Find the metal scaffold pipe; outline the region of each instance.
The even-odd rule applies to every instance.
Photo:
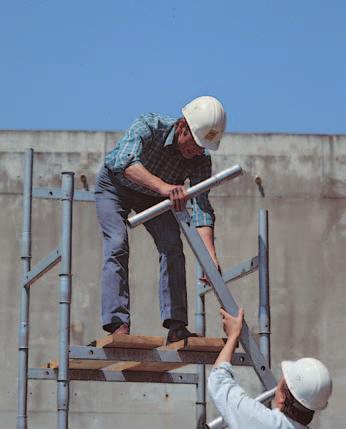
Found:
[[[21,289],[20,319],[19,332],[19,352],[18,375],[18,406],[17,429],[27,429],[27,386],[28,358],[29,350],[28,346],[29,334],[29,316],[30,294],[30,288],[26,288],[23,281]],[[22,269],[23,277],[30,271],[31,265],[31,235],[32,213],[32,192],[33,170],[33,149],[26,149],[24,161],[24,179],[23,202],[23,228],[21,248]]]
[[[243,172],[242,168],[238,165],[235,165],[218,173],[192,187],[187,190],[187,194],[189,200],[219,185],[224,182],[235,178],[242,174]],[[134,228],[143,223],[148,221],[157,216],[171,209],[173,205],[170,199],[167,199],[128,219],[128,223],[131,228]]]
[[[61,212],[62,216],[61,221],[61,260],[59,304],[59,360],[58,379],[57,400],[58,422],[58,429],[68,429],[69,400],[69,366],[68,362],[69,356],[70,330],[70,310],[71,306],[72,272],[72,220],[73,206],[74,184],[74,172],[62,172],[62,181]]]
[[[270,337],[271,333],[270,308],[269,274],[269,250],[268,227],[268,211],[263,209],[259,210],[259,232],[258,236],[259,256],[259,313],[259,343],[260,349],[267,362],[268,366],[271,367],[271,350]]]
[[[196,413],[197,429],[204,429],[206,424],[206,369],[204,363],[196,366],[196,371],[198,375],[198,383],[196,386]],[[205,303],[205,294],[201,293],[203,286],[201,279],[203,276],[203,272],[201,267],[197,262],[196,269],[196,290],[195,295],[196,299],[195,304],[195,329],[197,334],[205,338],[206,330]]]

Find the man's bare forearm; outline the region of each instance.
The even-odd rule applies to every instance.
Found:
[[[124,176],[131,181],[137,184],[145,187],[157,193],[162,194],[162,189],[166,184],[163,180],[149,172],[142,164],[133,164],[125,169]]]
[[[224,362],[231,363],[236,346],[237,346],[238,338],[233,336],[229,336],[231,337],[228,337],[227,341],[214,364],[214,368],[218,367],[220,364]]]
[[[218,264],[215,247],[214,244],[214,230],[212,227],[206,226],[202,226],[204,227],[198,227],[197,230],[199,233],[209,253],[215,264],[216,265],[218,266]]]
[[[218,367],[222,362],[226,362],[231,363],[236,346],[237,348],[237,343],[240,336],[243,325],[244,314],[244,310],[241,308],[239,308],[237,317],[232,316],[223,309],[221,307],[220,312],[222,316],[222,321],[224,330],[228,337],[227,341],[225,345],[221,351],[213,367]]]
[[[125,169],[124,174],[126,178],[135,183],[156,192],[164,197],[170,198],[173,204],[174,209],[178,211],[183,210],[185,206],[187,199],[186,190],[183,185],[172,185],[167,183],[160,178],[156,176],[149,171],[141,164],[133,164]]]
[[[126,178],[137,184],[145,187],[162,195],[168,196],[170,189],[175,186],[168,184],[158,177],[149,172],[142,164],[133,164],[125,169],[124,174]],[[218,265],[214,243],[214,228],[207,226],[197,228],[197,229],[204,243],[207,248],[210,255],[217,266]]]

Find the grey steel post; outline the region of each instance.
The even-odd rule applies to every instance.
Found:
[[[18,404],[17,429],[27,429],[27,386],[29,342],[29,316],[30,294],[30,288],[25,288],[23,280],[21,291],[20,315],[19,338],[18,389]],[[26,149],[24,159],[24,178],[23,201],[23,223],[21,249],[22,269],[23,279],[30,270],[31,266],[31,231],[32,209],[32,189],[33,167],[33,149]]]
[[[211,258],[207,249],[195,227],[191,223],[191,219],[187,210],[176,212],[173,210],[172,212],[176,218],[186,239],[202,268],[206,274],[217,298],[219,302],[227,312],[234,316],[238,314],[238,307],[231,293],[225,285],[225,282]],[[245,352],[252,360],[254,370],[260,379],[266,389],[272,389],[276,384],[276,380],[260,350],[258,345],[252,336],[248,325],[244,319],[243,326],[239,340]]]
[[[206,376],[205,365],[201,364],[197,366],[198,383],[196,386],[196,415],[197,429],[204,429],[206,424]],[[197,262],[196,267],[196,280],[195,323],[195,329],[197,334],[204,337],[206,333],[205,306],[205,295],[203,292],[203,283],[199,280],[202,276],[202,271],[201,267]]]
[[[61,230],[61,265],[60,278],[59,321],[59,362],[58,379],[57,400],[58,422],[58,429],[68,429],[69,398],[69,376],[68,372],[69,366],[70,321],[71,289],[71,279],[72,275],[71,271],[72,249],[72,211],[74,188],[74,173],[70,172],[62,172],[62,190],[61,203],[62,207]]]
[[[258,253],[259,261],[259,317],[259,347],[268,364],[269,368],[271,367],[270,326],[270,305],[269,282],[269,256],[268,223],[268,211],[260,208],[259,215]]]

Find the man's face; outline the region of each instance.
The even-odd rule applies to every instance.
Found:
[[[187,159],[191,159],[204,153],[204,149],[196,144],[189,128],[184,118],[178,124],[176,133],[177,137],[177,147],[182,156]]]

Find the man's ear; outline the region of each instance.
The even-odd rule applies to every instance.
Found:
[[[178,126],[177,128],[181,129],[185,128],[187,123],[185,118],[183,117],[181,118],[180,118],[178,122]]]
[[[282,388],[281,387],[278,393],[277,400],[277,407],[281,410],[285,404],[286,396]]]

